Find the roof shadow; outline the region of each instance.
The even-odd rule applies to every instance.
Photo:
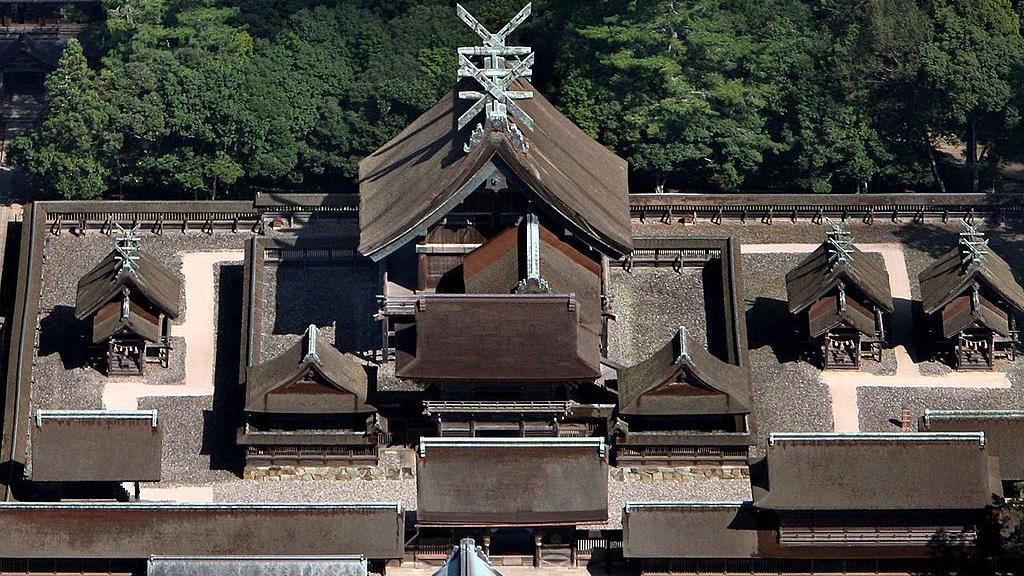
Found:
[[[214,396],[211,410],[204,410],[201,453],[210,456],[210,467],[214,470],[227,470],[241,476],[244,466],[244,450],[237,445],[235,438],[237,428],[241,422],[242,406],[241,390],[237,385],[240,348],[241,312],[237,296],[242,291],[243,279],[243,267],[239,265],[221,265],[218,270],[217,311],[217,323],[215,353]]]
[[[794,329],[794,320],[789,310],[787,301],[778,299],[758,296],[752,301],[748,300],[748,308],[746,312],[746,317],[748,340],[748,349],[755,350],[769,345],[780,364],[798,360],[800,356],[799,340]]]
[[[58,353],[65,370],[70,370],[84,366],[87,358],[84,352],[89,345],[83,329],[84,323],[75,318],[75,311],[73,307],[65,305],[57,305],[47,315],[40,320],[38,357],[42,357]]]

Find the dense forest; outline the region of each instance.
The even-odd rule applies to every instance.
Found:
[[[534,0],[533,15],[512,38],[535,49],[534,84],[583,129],[630,162],[634,192],[671,190],[873,192],[989,190],[1004,185],[1006,169],[1024,157],[1024,42],[1020,33],[1024,3],[1006,0]],[[103,0],[106,16],[69,45],[45,83],[48,107],[37,130],[13,143],[12,158],[30,174],[40,194],[67,197],[246,197],[258,188],[354,192],[358,162],[431,105],[456,82],[456,46],[477,44],[478,38],[455,15],[454,2],[439,0]],[[467,0],[463,3],[486,25],[498,29],[526,0]]]

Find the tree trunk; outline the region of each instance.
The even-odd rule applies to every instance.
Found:
[[[212,183],[211,190],[210,200],[216,200],[217,192],[217,179],[215,178]]]
[[[979,191],[978,142],[977,144],[976,122],[972,119],[968,122],[966,156],[966,160],[969,182],[968,191],[975,193]]]
[[[930,135],[926,134],[924,143],[927,151],[932,174],[940,193],[946,193],[946,189],[937,165],[931,141]]]

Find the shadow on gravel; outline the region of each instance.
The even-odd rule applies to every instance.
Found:
[[[931,257],[936,258],[947,252],[957,244],[959,229],[922,224],[902,226],[895,228],[893,233],[900,242],[906,246],[923,252]],[[913,283],[917,279],[911,279]]]
[[[73,306],[60,305],[53,308],[53,310],[40,321],[39,347],[38,356],[45,357],[55,353],[59,355],[65,370],[69,370],[83,366],[86,357],[85,348],[88,344],[84,332],[83,324],[76,319]]]
[[[203,433],[201,453],[210,455],[210,469],[231,471],[241,476],[244,466],[244,451],[236,444],[235,433],[241,422],[242,391],[238,383],[238,373],[240,346],[241,308],[237,294],[241,293],[243,281],[242,265],[221,265],[218,272],[216,345],[213,408],[203,413]]]
[[[756,297],[746,312],[746,318],[748,337],[748,349],[755,350],[766,346],[770,346],[780,364],[798,360],[799,356],[798,338],[795,331],[795,317],[789,313],[787,301],[765,297]]]

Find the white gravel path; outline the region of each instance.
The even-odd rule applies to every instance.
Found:
[[[913,340],[913,317],[904,314],[892,318],[893,341],[900,342],[894,349],[897,363],[896,374],[880,375],[862,372],[826,371],[821,372],[821,381],[828,385],[832,403],[833,427],[836,432],[859,432],[859,412],[857,400],[857,387],[941,388],[975,388],[998,389],[1010,388],[1010,380],[1005,372],[951,372],[939,375],[925,375],[913,361],[904,344]],[[912,300],[911,286],[903,246],[898,243],[864,243],[856,246],[864,252],[873,252],[881,254],[889,277],[890,289],[894,299]],[[781,243],[777,244],[743,244],[741,250],[743,254],[809,253],[818,248],[821,244],[809,243]]]
[[[245,255],[241,249],[209,252],[194,252],[182,254],[182,270],[185,280],[185,318],[183,323],[171,326],[171,335],[184,338],[186,342],[185,385],[168,386],[143,384],[138,382],[114,382],[106,384],[103,391],[103,404],[105,409],[138,409],[138,398],[161,396],[212,396],[214,392],[215,327],[215,266],[220,263],[241,261]]]

